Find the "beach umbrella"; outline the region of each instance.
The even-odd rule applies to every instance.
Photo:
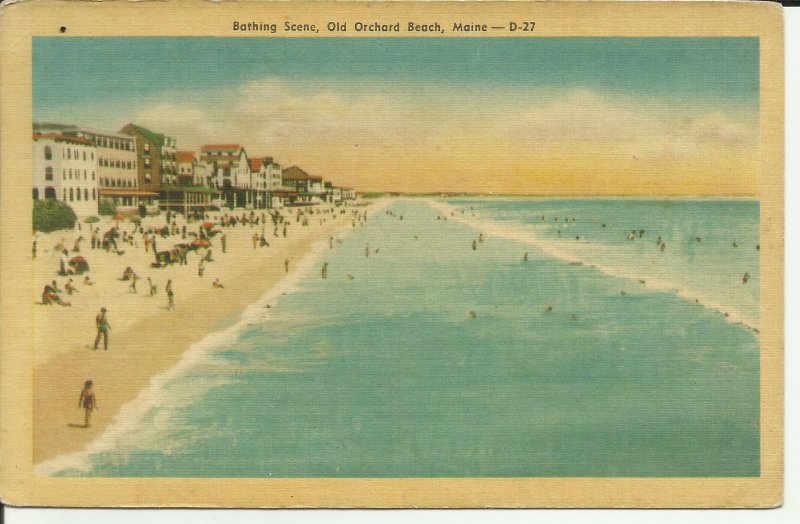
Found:
[[[96,216],[89,216],[91,217],[87,217],[84,221],[86,223],[95,223],[99,222],[100,219]]]
[[[204,222],[202,225],[203,228],[209,229],[214,227],[215,225],[214,223],[210,222]]]
[[[211,242],[207,239],[196,239],[191,242],[191,246],[198,247],[204,247],[206,248],[211,246]]]
[[[124,219],[126,218],[119,214],[117,214],[111,219],[117,222],[117,226],[119,226],[119,221]]]

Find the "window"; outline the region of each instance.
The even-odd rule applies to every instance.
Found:
[[[84,200],[89,200],[89,195],[88,188],[85,188],[84,191]]]
[[[84,149],[82,156],[84,161],[86,161],[87,157],[86,156],[86,152]]]
[[[47,166],[45,172],[45,177],[47,181],[52,181],[53,179],[53,171],[52,167]]]
[[[62,179],[65,180],[66,180],[66,170],[64,169],[62,169]]]
[[[64,189],[63,190],[63,201],[67,202],[67,192],[66,188]]]
[[[46,160],[52,160],[52,148],[49,146],[45,146],[44,151],[44,155]]]
[[[74,193],[73,188],[70,188],[69,191],[69,201],[73,201],[74,199]]]
[[[72,171],[71,167],[68,171],[68,176],[71,181],[72,178]]]
[[[87,178],[87,170],[84,169],[83,172],[83,177],[85,181]]]
[[[71,159],[71,149],[67,148],[66,150],[67,154],[67,159]]]
[[[79,201],[81,200],[81,193],[80,188],[77,188],[76,193],[76,200]]]
[[[96,188],[93,188],[92,191],[92,200],[96,200]]]
[[[95,171],[92,171],[92,179],[94,182],[95,178]]]

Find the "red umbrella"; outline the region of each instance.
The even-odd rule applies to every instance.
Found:
[[[209,247],[211,246],[211,242],[207,239],[196,239],[191,242],[192,247],[193,246],[200,247]]]
[[[216,225],[214,223],[210,222],[206,222],[202,224],[202,227],[208,229],[212,228]]]

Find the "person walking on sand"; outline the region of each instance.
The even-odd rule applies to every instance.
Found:
[[[472,249],[474,252],[477,248],[477,244],[475,240],[473,240],[472,243]]]
[[[259,235],[256,233],[255,232],[252,238],[253,248],[256,249],[258,245],[259,239]]]
[[[226,254],[227,235],[223,232],[220,238],[222,252]]]
[[[333,243],[334,239],[333,236],[330,236],[329,241],[329,249],[332,249],[333,247]]]
[[[285,258],[284,262],[285,272],[288,273],[289,269],[289,259],[287,258]]]
[[[137,274],[134,271],[131,276],[131,283],[129,287],[129,292],[136,294],[137,293],[136,284],[139,278]]]
[[[98,349],[101,337],[103,338],[104,350],[108,351],[108,342],[109,332],[111,328],[107,318],[107,310],[104,306],[96,317],[96,322],[97,334],[94,345],[94,350]]]
[[[369,256],[370,251],[369,249],[369,245],[367,242],[365,249],[365,257],[368,258]]]
[[[327,279],[328,269],[328,264],[329,263],[325,262],[322,267],[321,272],[321,278],[323,279]]]
[[[90,426],[91,414],[93,410],[98,409],[98,407],[95,395],[92,389],[93,384],[93,380],[86,380],[83,388],[80,394],[78,408],[83,407],[85,411],[84,428],[89,428]]]
[[[198,276],[201,277],[203,276],[204,270],[204,259],[200,259],[198,266]]]
[[[149,292],[150,296],[155,296],[157,293],[157,287],[152,281],[150,277],[147,277],[147,279],[149,287]]]
[[[174,293],[172,287],[172,281],[168,279],[165,289],[166,293],[168,297],[168,310],[175,310],[174,299]]]

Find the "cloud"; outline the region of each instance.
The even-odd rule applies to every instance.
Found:
[[[242,143],[250,154],[271,155],[285,165],[297,164],[343,184],[374,187],[385,184],[395,188],[450,189],[469,183],[481,188],[490,172],[521,181],[532,165],[544,173],[542,166],[562,177],[579,180],[582,172],[598,171],[600,164],[607,170],[648,173],[657,164],[642,164],[643,159],[658,162],[657,167],[724,164],[726,155],[741,157],[754,156],[758,145],[758,124],[756,111],[724,106],[704,107],[695,102],[678,99],[667,100],[578,89],[563,92],[527,89],[506,90],[484,86],[460,89],[434,85],[295,83],[287,79],[274,78],[247,82],[232,90],[172,92],[157,100],[140,101],[128,110],[101,107],[98,114],[107,119],[112,113],[115,129],[131,121],[177,138],[179,149],[198,150],[203,143]]]
[[[511,141],[516,137],[529,145],[547,150],[561,151],[565,148],[605,148],[609,151],[630,153],[636,155],[680,159],[698,154],[709,148],[754,150],[757,144],[757,120],[748,114],[738,120],[718,110],[707,111],[676,101],[667,102],[659,100],[616,96],[602,96],[592,90],[575,90],[558,97],[550,96],[524,111],[520,111],[501,125],[499,131]]]

